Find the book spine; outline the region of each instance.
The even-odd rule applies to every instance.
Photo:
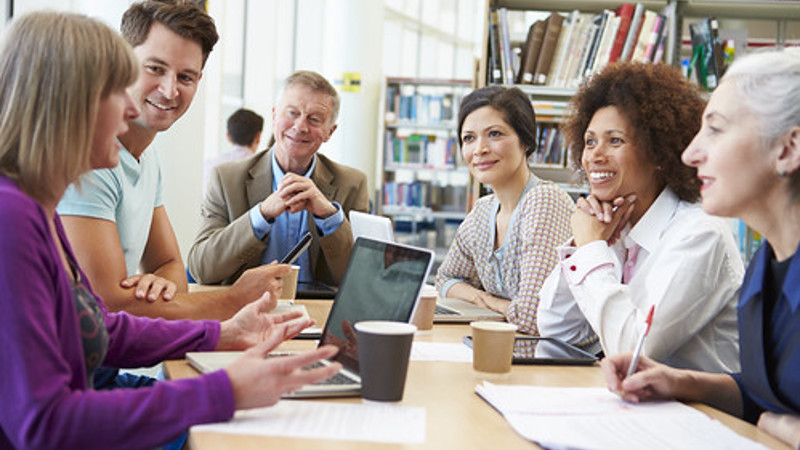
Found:
[[[501,7],[498,11],[499,15],[501,44],[501,51],[503,66],[503,82],[506,84],[513,84],[514,82],[513,55],[511,50],[509,30],[508,26],[507,9]]]
[[[489,60],[491,64],[491,68],[489,76],[489,82],[496,84],[502,84],[502,63],[500,50],[499,25],[498,15],[496,10],[492,10],[490,13],[489,35],[490,39],[490,56]]]
[[[614,12],[609,11],[610,16],[606,24],[606,29],[604,30],[602,39],[598,51],[598,55],[595,59],[592,69],[592,73],[602,70],[608,62],[612,45],[617,33],[620,21]]]
[[[638,36],[631,58],[632,61],[638,61],[643,62],[647,60],[644,58],[646,48],[651,35],[656,15],[653,11],[645,11],[641,29]]]
[[[619,60],[624,62],[630,60],[642,25],[642,20],[644,12],[644,7],[642,3],[636,3],[630,26],[626,38]]]
[[[620,20],[619,27],[609,57],[609,62],[612,63],[620,59],[630,25],[633,14],[635,8],[633,4],[625,3],[618,8],[616,13]]]
[[[652,32],[650,34],[647,45],[644,52],[644,59],[651,62],[653,61],[655,53],[665,22],[665,15],[657,14],[654,20]]]
[[[535,70],[533,84],[543,85],[547,83],[550,69],[561,32],[564,18],[559,13],[553,12],[548,19],[540,53]]]
[[[549,86],[563,86],[563,75],[567,61],[566,60],[571,46],[579,15],[579,11],[573,10],[569,17],[565,19],[559,39],[555,58],[551,70],[549,77]]]
[[[527,47],[527,54],[525,60],[525,66],[520,72],[519,82],[522,84],[532,84],[534,80],[534,74],[539,58],[547,25],[545,21],[540,20],[531,25],[531,41]]]

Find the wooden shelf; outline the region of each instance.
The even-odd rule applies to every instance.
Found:
[[[601,12],[605,9],[616,9],[625,1],[619,0],[593,0],[589,1],[585,0],[494,0],[490,2],[492,7],[503,7],[513,10],[525,10],[558,11],[563,12],[577,9],[583,12]],[[667,1],[647,0],[641,1],[646,9],[660,9],[667,5]]]
[[[714,16],[721,18],[750,19],[779,20],[800,20],[800,1],[748,1],[726,0],[678,0],[679,6],[683,6],[683,15],[695,17]]]

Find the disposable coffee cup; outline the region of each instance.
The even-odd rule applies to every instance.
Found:
[[[283,277],[282,278],[282,288],[278,297],[279,300],[288,300],[290,301],[295,299],[296,295],[298,276],[300,268],[298,265],[291,265],[291,272]]]
[[[415,314],[411,322],[421,331],[431,330],[433,327],[433,323],[437,298],[435,287],[429,285],[425,285],[422,290]]]
[[[402,400],[403,396],[410,352],[414,334],[417,329],[414,325],[402,322],[380,321],[363,321],[355,324],[354,328],[357,336],[359,361],[359,371],[362,385],[361,392],[364,399],[376,401],[391,402]]]
[[[511,369],[514,342],[517,326],[509,323],[486,321],[477,321],[471,323],[473,346],[473,367],[479,374],[500,375],[509,373]]]

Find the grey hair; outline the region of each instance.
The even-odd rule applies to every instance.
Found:
[[[794,127],[800,126],[800,48],[794,47],[753,53],[735,60],[721,80],[733,84],[739,94],[742,105],[756,117],[757,122],[754,128],[764,148],[769,148]],[[795,200],[800,200],[800,169],[788,175],[790,190]],[[780,174],[783,178],[788,174]]]
[[[758,129],[761,137],[770,143],[782,136],[793,127],[800,125],[800,48],[785,48],[783,49],[752,53],[736,60],[723,76],[723,81],[731,82],[737,89],[743,105],[759,119]]]
[[[305,86],[309,88],[313,91],[322,93],[328,96],[331,100],[332,112],[330,119],[330,126],[336,124],[338,118],[340,107],[340,98],[335,88],[321,74],[311,71],[301,70],[295,72],[285,79],[282,87],[277,98],[277,104],[281,101],[285,92],[290,86],[299,85]]]

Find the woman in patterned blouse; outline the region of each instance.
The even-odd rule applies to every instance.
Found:
[[[537,324],[538,292],[544,280],[557,262],[556,248],[570,237],[570,219],[574,206],[569,196],[553,183],[539,179],[528,170],[527,159],[536,149],[536,125],[534,112],[528,97],[520,89],[492,86],[475,90],[463,99],[459,113],[458,137],[463,157],[475,179],[491,188],[494,193],[480,198],[458,229],[452,245],[437,274],[436,285],[442,297],[460,298],[502,313],[524,333],[538,334]]]

